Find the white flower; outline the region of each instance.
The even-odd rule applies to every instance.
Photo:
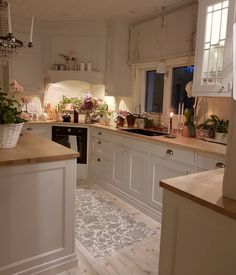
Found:
[[[186,85],[185,89],[187,93],[188,98],[189,97],[192,97],[192,93],[193,81],[189,81]]]

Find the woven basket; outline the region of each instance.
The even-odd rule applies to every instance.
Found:
[[[14,148],[16,145],[18,141],[22,128],[24,123],[18,123],[14,124],[0,124],[0,149]]]

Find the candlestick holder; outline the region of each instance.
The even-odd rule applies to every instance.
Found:
[[[171,128],[168,135],[165,135],[165,138],[176,138],[177,136],[173,134],[173,130]]]

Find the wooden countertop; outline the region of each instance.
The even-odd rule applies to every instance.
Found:
[[[163,136],[148,136],[140,135],[128,132],[122,131],[122,128],[117,128],[114,126],[105,126],[98,123],[95,124],[67,123],[59,121],[31,121],[24,124],[27,125],[42,125],[40,124],[56,125],[80,127],[88,127],[97,128],[113,132],[120,135],[134,138],[135,139],[153,143],[161,143],[165,145],[171,146],[171,145],[188,149],[203,153],[215,155],[219,157],[225,158],[226,152],[226,146],[224,145],[200,140],[192,138],[185,138],[180,135],[177,136],[177,138],[168,139]]]
[[[164,144],[171,146],[171,145],[188,149],[203,153],[216,155],[220,157],[224,158],[226,154],[226,146],[221,144],[214,143],[201,140],[192,138],[186,138],[179,135],[175,138],[167,138],[163,136],[150,136],[140,135],[128,132],[122,131],[121,129],[110,126],[104,126],[97,124],[91,124],[91,127],[102,128],[102,129],[111,131],[124,136],[128,136],[137,139],[148,142],[156,143],[156,142]]]
[[[222,190],[224,169],[218,169],[209,171],[178,177],[161,181],[160,184],[161,187],[174,193],[197,203],[201,205],[231,218],[236,219],[236,201],[222,196]]]
[[[19,165],[33,163],[38,163],[55,161],[72,159],[78,157],[79,153],[73,150],[67,148],[61,145],[26,131],[23,131],[19,139],[18,143],[16,147],[12,149],[4,149],[0,150],[0,166],[13,165]]]

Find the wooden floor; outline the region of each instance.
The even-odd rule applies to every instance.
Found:
[[[120,275],[147,275],[145,274],[158,275],[158,264],[159,254],[160,238],[159,234],[142,242],[138,242],[130,247],[122,251],[118,251],[111,256],[103,257],[105,258],[95,259],[88,253],[84,247],[80,245],[78,241],[76,241],[76,249],[78,256],[78,266],[74,268],[64,272],[60,273],[60,275]],[[152,219],[148,217],[126,203],[114,196],[104,190],[104,192],[110,196],[111,200],[131,214],[134,215],[138,215],[139,219],[150,225],[160,227],[160,224],[156,222]]]

